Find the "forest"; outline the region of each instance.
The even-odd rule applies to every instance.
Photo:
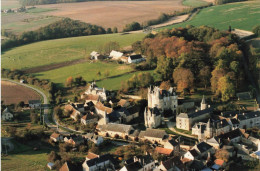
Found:
[[[55,39],[62,38],[70,37],[85,36],[90,35],[105,34],[106,32],[104,28],[99,26],[89,24],[67,18],[63,18],[65,19],[60,20],[49,25],[38,29],[39,30],[25,32],[20,35],[16,36],[17,35],[9,35],[9,39],[3,42],[1,46],[3,51],[10,48],[34,42],[45,40]],[[3,35],[7,34],[9,33],[5,33]]]
[[[210,86],[212,92],[217,96],[221,97],[222,101],[227,101],[234,96],[237,89],[242,88],[245,76],[243,69],[243,54],[240,48],[240,42],[236,35],[226,31],[221,31],[205,26],[198,27],[188,26],[185,28],[175,28],[171,30],[164,30],[155,35],[149,34],[141,41],[135,42],[133,45],[134,50],[138,53],[144,54],[147,58],[146,63],[142,64],[138,69],[154,69],[154,79],[157,81],[169,81],[174,83],[177,88],[177,91],[184,93],[194,92],[196,88],[201,87],[206,88]],[[124,83],[122,83],[125,89],[131,89],[133,84],[130,79]]]

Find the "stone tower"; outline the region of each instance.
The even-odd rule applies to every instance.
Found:
[[[201,103],[201,110],[203,110],[207,109],[207,106],[204,95],[203,96]]]

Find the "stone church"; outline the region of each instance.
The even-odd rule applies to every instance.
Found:
[[[148,105],[146,108],[144,113],[145,125],[148,128],[155,128],[161,125],[163,121],[163,117],[162,115],[163,111],[168,110],[172,110],[173,113],[176,109],[178,105],[178,98],[175,92],[172,87],[168,90],[163,90],[156,86],[154,88],[150,87],[149,89],[148,87]]]

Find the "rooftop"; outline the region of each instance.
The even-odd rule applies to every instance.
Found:
[[[133,129],[131,125],[119,124],[113,123],[109,123],[106,125],[98,125],[98,127],[96,128],[98,128],[102,131],[111,131],[115,132],[128,133]]]

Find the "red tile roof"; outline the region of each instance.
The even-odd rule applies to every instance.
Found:
[[[100,156],[91,152],[90,151],[86,157],[88,159],[93,159],[98,157]]]
[[[161,154],[167,155],[171,155],[173,151],[172,149],[168,149],[160,147],[156,147],[155,151]]]
[[[220,159],[216,159],[215,161],[215,165],[216,164],[220,166],[222,166],[224,163],[224,161]]]
[[[108,112],[107,113],[107,114],[111,113],[113,110],[114,109],[104,106],[101,102],[97,102],[97,105],[96,103],[95,107],[100,110]]]

